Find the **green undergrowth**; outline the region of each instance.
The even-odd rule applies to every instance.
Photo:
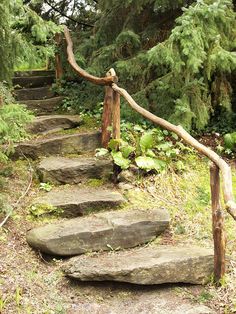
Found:
[[[185,171],[181,173],[177,173],[171,170],[155,175],[148,175],[145,177],[136,177],[135,188],[128,191],[126,196],[130,202],[123,208],[139,208],[143,209],[154,208],[164,208],[169,211],[171,218],[171,225],[170,230],[174,240],[180,243],[198,243],[203,245],[212,246],[212,225],[210,197],[209,161],[205,158],[201,158],[197,155],[191,153],[185,161]],[[225,212],[225,226],[227,234],[228,244],[228,251],[231,252],[236,249],[236,243],[235,239],[236,225],[232,218]],[[233,168],[233,186],[235,192],[236,184],[236,172]]]
[[[138,174],[131,183],[133,187],[124,193],[127,200],[128,201],[117,210],[123,210],[159,208],[167,209],[171,217],[171,222],[169,230],[152,242],[150,245],[170,244],[177,245],[193,245],[195,244],[207,247],[213,247],[211,224],[210,188],[209,179],[209,161],[205,158],[201,158],[196,154],[192,153],[187,155],[184,161],[185,165],[185,170],[181,172],[177,172],[173,169],[169,168],[164,172],[157,174]],[[28,197],[24,201],[19,208],[16,209],[5,227],[0,230],[0,244],[4,245],[12,239],[11,233],[14,229],[16,234],[22,234],[22,229],[25,232],[34,226],[38,226],[64,219],[60,213],[51,208],[51,212],[49,214],[46,207],[37,208],[30,213],[30,205],[35,197],[46,192],[54,187],[50,184],[42,185],[34,178],[33,184]],[[193,295],[190,290],[186,291],[187,288],[179,288],[179,293],[195,302],[210,304],[214,307],[217,302],[222,304],[217,307],[228,308],[228,312],[221,311],[224,313],[233,313],[232,309],[235,307],[234,295],[236,287],[235,276],[230,267],[224,280],[224,286],[218,290],[211,284],[207,286],[197,295]],[[9,183],[4,185],[4,193],[13,202],[19,197],[26,186],[29,178],[29,166],[27,161],[21,161],[11,162],[12,170],[6,170],[6,179]],[[226,213],[225,218],[225,227],[227,235],[227,254],[235,260],[236,240],[235,242],[236,225],[232,218]],[[95,180],[91,179],[82,187],[95,188],[108,183],[101,180]],[[236,184],[236,172],[233,168],[233,187],[235,192]],[[21,274],[25,279],[32,275],[22,269]],[[31,261],[32,257],[29,253],[27,256],[27,266]],[[23,305],[26,298],[23,292],[21,300]],[[86,212],[94,214],[95,210],[91,208]],[[62,281],[62,274],[60,274],[58,280]],[[42,280],[42,287],[47,286]],[[227,295],[226,301],[219,301],[223,299]],[[61,186],[62,190],[68,186]],[[41,269],[37,274],[41,276]],[[68,287],[68,289],[74,289],[74,287]],[[4,217],[5,216],[1,216],[1,221]]]

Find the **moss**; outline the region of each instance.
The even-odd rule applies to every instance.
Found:
[[[89,179],[87,183],[88,186],[93,187],[101,187],[104,183],[104,179]]]
[[[60,208],[58,208],[49,204],[34,204],[29,207],[29,209],[30,215],[35,218],[38,218],[42,216],[47,216],[49,215],[60,216],[63,212],[64,211]]]

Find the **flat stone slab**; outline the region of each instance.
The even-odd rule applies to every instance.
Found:
[[[31,230],[27,235],[27,242],[33,247],[45,253],[55,255],[68,256],[81,254],[94,251],[106,251],[112,248],[129,248],[146,243],[162,233],[169,225],[170,218],[167,211],[163,209],[153,209],[151,210],[145,210],[113,211],[100,213],[85,217],[77,218],[65,221],[59,224],[53,224]]]
[[[109,177],[112,172],[113,168],[113,164],[111,160],[102,160],[94,158],[86,158],[84,157],[74,158],[56,157],[52,156],[42,160],[37,167],[37,171],[42,182],[50,182],[54,184],[73,184],[82,182],[86,179],[92,178],[101,179],[99,178]]]
[[[55,93],[52,91],[50,87],[39,87],[37,88],[27,88],[16,90],[14,90],[14,94],[17,100],[19,101],[34,100],[38,100],[47,99],[53,97],[54,97]],[[23,103],[25,103],[24,101]]]
[[[13,85],[16,85],[17,88],[19,84],[20,87],[26,88],[33,87],[40,87],[52,84],[54,82],[55,78],[56,77],[49,75],[51,76],[28,76],[14,77],[13,80]]]
[[[197,247],[154,246],[133,249],[126,251],[95,254],[91,254],[87,256],[78,256],[70,259],[65,265],[64,270],[67,276],[83,281],[113,281],[126,282],[143,285],[148,285],[168,283],[180,283],[203,284],[207,282],[213,272],[214,264],[213,250]]]
[[[117,206],[124,202],[125,200],[122,195],[118,192],[113,190],[98,188],[97,189],[91,188],[81,188],[78,186],[62,186],[51,189],[51,191],[47,193],[43,196],[35,199],[34,201],[34,205],[49,205],[54,207],[59,208],[64,210],[63,216],[67,217],[83,215],[92,211],[90,210],[95,210],[107,208],[112,208]]]
[[[64,98],[65,97],[59,96],[58,97],[54,97],[46,99],[33,100],[29,100],[21,101],[22,104],[25,104],[28,109],[32,111],[37,115],[50,115],[56,112],[61,104]]]
[[[33,134],[41,133],[44,134],[51,133],[59,130],[76,128],[77,127],[82,124],[82,119],[77,115],[49,115],[47,116],[42,116],[36,117],[29,127],[28,130]]]
[[[46,156],[62,154],[80,154],[86,152],[92,152],[97,148],[101,146],[101,133],[96,131],[97,132],[80,133],[65,135],[56,136],[48,138],[40,138],[33,141],[29,141],[21,143],[15,146],[15,151],[12,157],[17,158],[23,155],[24,156],[34,159],[36,159],[41,156]]]

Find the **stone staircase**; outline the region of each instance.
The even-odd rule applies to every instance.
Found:
[[[13,82],[18,85],[15,91],[16,98],[25,105],[37,115],[29,129],[35,138],[17,145],[13,158],[19,158],[23,156],[37,161],[36,170],[41,182],[51,182],[54,186],[52,190],[37,196],[33,201],[34,206],[47,206],[63,209],[62,219],[55,224],[50,224],[30,230],[26,237],[30,246],[44,253],[56,256],[70,257],[69,261],[64,261],[64,271],[67,276],[82,281],[100,281],[107,280],[127,282],[145,285],[176,282],[197,284],[206,282],[209,278],[213,271],[213,251],[198,247],[160,246],[149,243],[162,233],[170,225],[170,218],[167,210],[154,208],[147,210],[140,208],[133,210],[118,207],[127,201],[114,185],[97,187],[90,187],[85,183],[91,179],[98,179],[109,178],[113,168],[112,161],[96,159],[93,155],[94,150],[101,146],[101,136],[99,131],[81,132],[80,128],[83,122],[79,116],[60,115],[57,110],[64,97],[54,95],[51,89],[51,85],[54,80],[54,73],[50,71],[32,71],[28,72],[17,72]],[[74,129],[73,133],[63,134],[57,131]],[[69,153],[77,156],[70,157]]]

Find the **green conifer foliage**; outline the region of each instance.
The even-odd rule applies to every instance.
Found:
[[[11,39],[10,20],[10,5],[8,0],[2,0],[0,4],[0,81],[5,81],[10,82],[11,80],[13,69],[13,56],[11,55],[12,45]]]
[[[78,47],[78,51],[85,59],[88,70],[98,75],[104,75],[110,67],[114,67],[119,77],[120,84],[126,88],[140,104],[145,106],[154,113],[188,129],[204,130],[213,116],[225,112],[227,117],[230,117],[232,110],[232,85],[231,76],[235,73],[236,65],[235,55],[236,43],[236,20],[232,0],[203,0],[193,1],[181,0],[177,1],[163,0],[131,0],[111,1],[101,0],[98,5],[100,17],[97,21],[89,39],[80,36],[81,43]],[[91,84],[83,83],[83,90],[89,96],[91,88]],[[86,106],[93,106],[96,99],[88,97],[85,101]],[[127,115],[127,108],[122,112]]]
[[[236,55],[234,51],[236,44],[236,23],[235,14],[232,9],[232,4],[230,0],[213,1],[198,1],[198,3],[189,7],[176,21],[177,25],[173,30],[169,38],[163,43],[157,45],[148,52],[150,64],[157,66],[166,67],[167,71],[170,75],[167,82],[160,77],[160,82],[165,83],[168,93],[170,88],[178,89],[173,105],[173,112],[169,118],[173,122],[183,124],[188,130],[193,126],[199,130],[203,129],[209,121],[211,112],[214,112],[216,106],[224,106],[227,110],[231,110],[230,96],[231,90],[230,85],[226,78],[229,73],[233,72],[236,68]],[[217,89],[218,94],[213,103],[212,92]],[[159,88],[157,84],[157,93]]]
[[[7,161],[9,153],[13,152],[13,143],[21,140],[27,137],[27,133],[25,130],[25,126],[32,120],[33,116],[26,108],[24,105],[17,104],[6,85],[0,82],[0,163],[6,161]]]

